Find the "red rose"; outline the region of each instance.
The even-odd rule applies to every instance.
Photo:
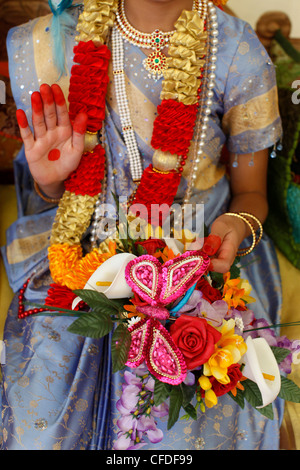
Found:
[[[212,384],[212,388],[216,395],[217,396],[221,396],[228,393],[230,391],[234,388],[235,388],[237,384],[241,379],[243,376],[241,371],[240,370],[240,365],[238,364],[233,364],[228,368],[228,372],[227,373],[231,381],[227,384],[222,384],[219,382],[213,377],[209,378]]]
[[[166,243],[163,240],[154,238],[151,238],[144,241],[141,241],[135,242],[135,245],[140,245],[146,250],[149,255],[153,255],[156,251],[158,249],[163,249],[166,247]]]
[[[170,328],[170,332],[174,341],[181,351],[184,357],[188,369],[192,370],[199,366],[203,365],[211,356],[215,350],[215,343],[217,343],[221,337],[221,333],[207,323],[205,319],[182,314]]]
[[[222,299],[222,295],[219,290],[212,287],[206,279],[203,278],[198,281],[197,286],[197,290],[199,290],[202,292],[203,298],[211,303],[215,301],[220,300]]]

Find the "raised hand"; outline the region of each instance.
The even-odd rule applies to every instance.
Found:
[[[32,111],[33,134],[29,126],[26,115],[23,110],[17,110],[17,119],[24,144],[26,158],[33,178],[45,194],[52,197],[57,197],[61,195],[63,191],[63,182],[69,175],[73,171],[77,168],[84,148],[84,136],[87,124],[87,115],[79,112],[72,126],[70,121],[67,107],[63,92],[57,84],[50,86],[44,83],[40,88],[40,92],[34,92],[31,97]]]

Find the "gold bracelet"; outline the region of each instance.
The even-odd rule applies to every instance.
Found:
[[[263,235],[263,228],[262,224],[258,218],[252,214],[251,213],[243,212],[239,212],[239,214],[247,218],[251,218],[255,221],[258,226],[259,231],[259,235],[256,240],[256,247],[261,240]]]
[[[255,247],[257,243],[256,235],[255,230],[251,222],[244,216],[239,213],[232,212],[228,212],[224,214],[226,215],[236,217],[244,221],[248,226],[252,234],[253,241],[252,242],[251,246],[247,247],[248,248],[239,249],[237,253],[237,256],[245,256],[251,253]]]
[[[58,204],[60,200],[60,198],[52,198],[48,197],[42,193],[36,181],[34,179],[34,188],[39,197],[45,201],[46,202],[54,204]]]

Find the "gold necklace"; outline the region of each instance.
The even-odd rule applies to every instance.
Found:
[[[152,49],[153,51],[143,62],[144,67],[149,73],[149,77],[157,80],[161,78],[166,67],[166,55],[161,51],[167,46],[170,39],[174,33],[174,31],[167,32],[163,32],[158,29],[151,33],[144,33],[137,30],[132,26],[130,24],[126,17],[124,5],[124,0],[119,0],[118,9],[116,13],[116,25],[119,31],[125,40],[136,46],[146,49]],[[204,13],[206,2],[202,6],[202,2],[198,0],[194,0],[193,5],[193,11],[197,10],[201,16]]]

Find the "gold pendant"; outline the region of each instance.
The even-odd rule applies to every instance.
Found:
[[[149,72],[149,76],[155,80],[160,79],[163,75],[164,70],[167,68],[166,63],[167,56],[160,50],[166,46],[166,41],[162,33],[158,29],[152,34],[151,41],[151,45],[154,50],[143,62],[145,69]]]
[[[144,60],[144,66],[147,71],[148,71],[152,78],[156,80],[160,79],[163,75],[163,72],[166,68],[166,56],[161,51],[157,50],[152,53],[145,59]]]

